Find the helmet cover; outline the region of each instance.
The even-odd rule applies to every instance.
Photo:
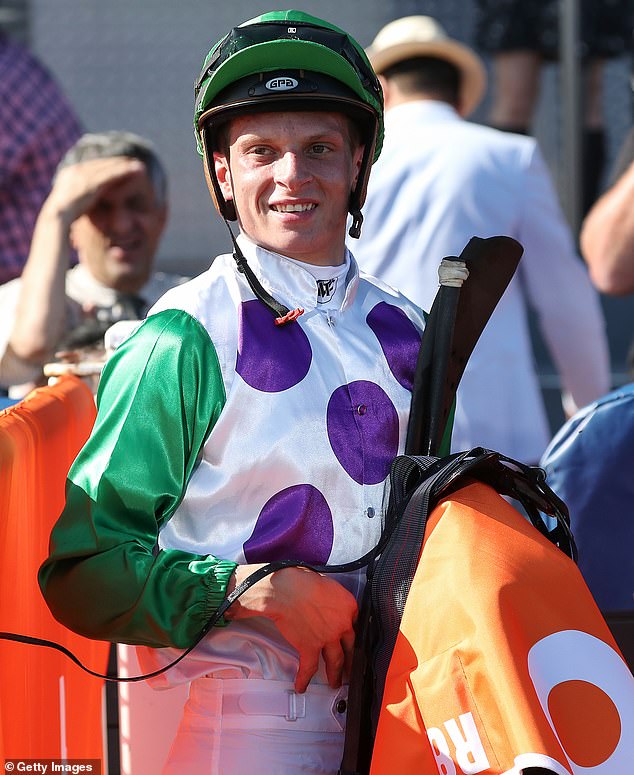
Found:
[[[205,157],[206,174],[214,202],[223,217],[236,220],[234,204],[223,199],[216,181],[212,155],[217,148],[216,129],[235,116],[261,111],[335,111],[350,116],[359,128],[365,149],[358,181],[350,201],[350,212],[357,218],[364,200],[371,163],[379,157],[383,138],[383,98],[380,84],[361,46],[343,30],[323,20],[300,11],[289,10],[269,12],[235,27],[209,51],[195,86],[194,127],[198,152]]]

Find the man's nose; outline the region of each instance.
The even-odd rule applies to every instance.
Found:
[[[123,206],[119,207],[113,208],[110,214],[110,227],[113,232],[119,234],[126,233],[134,228],[135,222],[134,212],[130,208]]]
[[[275,170],[275,181],[288,187],[296,187],[300,186],[309,180],[311,176],[307,165],[302,155],[292,151],[288,151],[277,160]]]

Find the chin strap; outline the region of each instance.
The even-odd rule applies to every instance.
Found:
[[[233,257],[236,262],[238,270],[243,274],[255,296],[271,311],[274,316],[274,322],[276,326],[282,326],[294,321],[304,313],[304,309],[299,307],[295,309],[290,310],[284,305],[276,300],[262,285],[249,266],[238,244],[235,236],[227,220],[223,219],[229,231],[234,249],[233,253]]]
[[[355,208],[350,211],[353,220],[348,232],[350,237],[356,239],[360,237],[363,220],[363,215],[359,209]]]

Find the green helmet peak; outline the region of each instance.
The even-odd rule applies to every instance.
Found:
[[[194,127],[198,152],[205,157],[206,170],[215,203],[222,216],[233,221],[236,216],[231,202],[225,202],[220,194],[213,169],[212,153],[217,147],[217,129],[232,118],[246,113],[268,111],[336,111],[350,116],[359,128],[365,149],[361,172],[350,202],[350,211],[357,221],[363,203],[371,164],[379,156],[383,139],[383,98],[380,85],[363,49],[351,36],[337,26],[301,11],[285,10],[265,13],[234,28],[209,50],[195,85]]]

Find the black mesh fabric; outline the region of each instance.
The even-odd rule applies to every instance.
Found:
[[[433,457],[401,456],[394,461],[390,478],[391,494],[388,520],[396,523],[388,545],[376,562],[370,581],[374,632],[373,662],[374,680],[374,698],[372,710],[372,732],[376,729],[385,680],[411,585],[418,563],[424,537],[427,519],[430,509],[430,499],[434,484],[443,473],[444,467],[429,476],[438,459]]]

